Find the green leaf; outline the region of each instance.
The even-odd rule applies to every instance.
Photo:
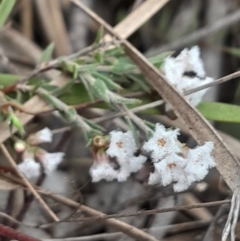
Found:
[[[137,105],[141,103],[142,101],[138,99],[130,98],[126,98],[114,93],[115,92],[108,91],[110,90],[107,90],[107,94],[110,99],[113,103],[128,105]]]
[[[148,59],[155,67],[160,68],[162,66],[164,59],[168,56],[172,54],[172,52],[166,52],[162,53],[158,55],[152,57]]]
[[[230,54],[239,58],[240,56],[240,48],[228,47],[223,47],[223,51],[224,51]]]
[[[86,78],[86,83],[84,84],[88,85],[86,87],[89,92],[94,95],[94,97],[98,98],[102,98],[105,102],[109,103],[110,101],[110,99],[108,93],[108,89],[106,85],[102,80],[94,78],[92,75],[86,73],[82,75],[85,80]]]
[[[96,60],[98,61],[96,62],[103,63],[104,61],[104,56],[103,51],[102,53],[100,49],[99,51],[94,54],[96,55],[94,55]]]
[[[216,102],[201,102],[197,107],[197,109],[201,112],[203,116],[209,120],[217,121],[221,122],[225,122],[240,123],[240,106],[222,103]]]
[[[49,44],[43,52],[40,59],[39,64],[41,64],[41,63],[50,61],[52,58],[52,56],[54,48],[54,43],[50,43],[52,44]]]
[[[16,2],[16,0],[2,0],[1,4],[0,5],[0,29],[1,29],[9,15]]]
[[[94,71],[91,72],[92,76],[93,76],[97,79],[101,79],[99,80],[104,81],[108,88],[115,90],[123,89],[122,88],[122,87],[109,78],[106,74],[102,74],[98,72]]]
[[[79,70],[77,64],[74,64],[73,67],[73,79],[76,80],[78,76]]]
[[[107,56],[111,56],[118,57],[121,55],[121,56],[124,55],[124,50],[122,46],[117,47],[113,48],[112,48],[105,50],[104,54]]]
[[[126,115],[125,119],[128,125],[130,130],[131,130],[133,137],[137,146],[139,146],[139,137],[138,132],[134,124],[131,119],[127,116]]]
[[[94,44],[97,44],[95,45],[99,44],[102,38],[104,33],[104,29],[103,26],[100,26],[100,28],[98,30],[96,38],[94,42]]]
[[[113,73],[120,74],[127,72],[137,67],[130,62],[129,58],[125,57],[120,57],[122,58],[117,59],[115,63],[113,63],[112,70]]]
[[[2,88],[13,84],[20,79],[20,77],[16,75],[7,74],[1,73],[0,76],[0,88]]]
[[[25,134],[25,131],[20,121],[16,116],[14,113],[15,112],[10,112],[8,115],[7,121],[11,132],[14,126],[20,134],[23,135]]]
[[[67,83],[62,86],[58,87],[57,87],[51,91],[49,92],[53,95],[56,96],[60,96],[62,94],[67,92],[73,85],[74,84],[73,81],[68,81]]]
[[[105,129],[99,125],[98,125],[90,120],[88,120],[88,119],[83,117],[83,120],[92,128],[98,131],[100,132],[98,133],[101,133],[105,131]]]

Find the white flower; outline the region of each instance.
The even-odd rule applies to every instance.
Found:
[[[204,145],[196,147],[195,149],[189,149],[187,159],[188,157],[188,161],[187,165],[185,169],[189,176],[190,177],[188,177],[191,182],[198,181],[199,181],[205,178],[205,177],[208,173],[209,168],[215,167],[215,162],[212,156],[211,155],[213,148],[214,147],[212,142],[206,142]]]
[[[173,153],[180,153],[181,149],[181,147],[179,141],[178,142],[177,137],[179,134],[179,129],[171,130],[173,129],[166,130],[166,128],[162,125],[158,123],[156,125],[155,131],[152,137],[147,141],[149,142],[145,142],[142,148],[142,149],[146,151],[151,152],[151,156],[154,162],[158,162],[159,160],[163,158],[167,155]]]
[[[119,158],[124,159],[128,157],[132,157],[137,149],[137,147],[131,131],[126,132],[124,133],[121,131],[111,131],[110,134],[111,138],[108,150],[107,149],[107,154],[111,157],[115,157]]]
[[[191,50],[185,49],[175,58],[173,57],[168,57],[166,58],[162,68],[167,80],[179,91],[182,93],[188,90],[208,83],[213,81],[213,79],[205,76],[205,72],[202,61],[200,57],[200,51],[198,45],[189,49]],[[207,89],[205,89],[184,97],[194,106],[198,105],[202,98],[205,93],[206,93]]]
[[[152,173],[150,173],[148,181],[148,184],[151,185],[160,184],[161,182],[161,177],[159,172],[155,169],[156,170]]]
[[[30,179],[38,177],[41,173],[41,168],[40,163],[35,161],[34,156],[32,153],[26,152],[24,154],[24,159],[22,163],[18,164],[18,167],[25,176]],[[47,174],[49,174],[55,170],[60,162],[62,161],[64,155],[65,154],[60,152],[58,153],[49,153],[42,150],[41,149],[41,153],[38,156],[43,166],[44,172]]]
[[[23,174],[29,179],[38,177],[40,174],[40,167],[39,163],[37,163],[34,159],[34,158],[33,154],[29,153],[24,153],[24,161],[22,163],[18,164],[18,167]]]
[[[180,180],[176,183],[173,184],[173,190],[176,192],[181,192],[188,189],[191,184],[191,182],[186,178],[182,180]]]
[[[121,182],[126,181],[130,174],[138,171],[142,168],[143,164],[147,159],[146,157],[142,155],[136,156],[133,154],[137,151],[137,146],[134,139],[131,131],[126,132],[124,133],[121,131],[111,131],[110,134],[111,138],[110,142],[109,147],[106,152],[110,157],[116,157],[118,163],[120,167],[119,170],[117,178],[119,182]]]
[[[139,171],[142,167],[145,162],[146,162],[147,159],[148,158],[142,155],[140,155],[136,157],[136,156],[131,157],[129,163],[129,168],[132,173]]]
[[[161,184],[164,186],[166,186],[173,182],[180,182],[187,181],[186,178],[184,171],[184,169],[187,163],[187,160],[176,154],[172,153],[168,155],[163,159],[163,160],[157,163],[154,163],[154,166],[160,175],[161,179]]]
[[[122,163],[122,165],[121,165],[117,176],[117,180],[120,182],[122,182],[126,181],[129,176],[130,176],[131,172],[130,168],[128,167],[130,166],[128,161],[124,162],[126,163]]]
[[[94,163],[90,169],[90,174],[92,178],[92,182],[97,182],[103,179],[108,180],[106,181],[111,181],[115,179],[117,179],[118,172],[115,170],[114,169],[108,161],[108,160],[104,161],[100,161],[102,162],[94,161]]]
[[[46,128],[43,129],[29,136],[28,140],[30,144],[35,145],[41,143],[52,142],[52,133],[50,129],[46,127]]]
[[[45,152],[42,156],[42,160],[41,160],[44,167],[44,171],[47,175],[48,174],[54,171],[57,167],[62,161],[65,154],[66,153],[61,152],[55,153],[51,153]]]

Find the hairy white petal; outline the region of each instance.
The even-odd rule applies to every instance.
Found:
[[[107,149],[107,154],[112,157],[123,158],[131,157],[137,149],[137,147],[131,131],[126,132],[124,133],[121,131],[111,131],[110,134],[111,138],[108,150]]]
[[[211,142],[206,142],[204,145],[196,147],[195,149],[190,149],[188,153],[188,161],[187,165],[185,169],[188,174],[188,177],[191,182],[198,181],[199,181],[205,178],[205,177],[208,173],[208,169],[213,167],[215,166],[215,162],[212,156],[211,157],[211,153],[213,149],[213,143]]]
[[[30,144],[34,145],[42,143],[51,142],[52,142],[52,135],[53,137],[51,130],[47,127],[29,136],[28,141]]]
[[[126,162],[122,165],[121,165],[117,178],[119,182],[123,182],[126,181],[129,176],[130,176],[131,172],[130,168],[129,163]]]
[[[36,133],[37,137],[39,140],[39,141],[44,142],[52,142],[52,136],[53,136],[51,131],[50,129],[46,127],[46,128],[43,129]]]
[[[154,165],[157,171],[160,173],[162,185],[165,186],[166,186],[175,181],[178,181],[184,178],[185,176],[184,169],[186,165],[186,159],[185,159],[180,156],[176,154],[172,153],[165,157],[165,159],[164,159],[158,163],[154,163]]]
[[[178,153],[181,151],[180,144],[177,139],[177,137],[179,134],[179,129],[171,130],[173,129],[166,130],[166,128],[162,125],[158,123],[156,125],[155,131],[152,137],[147,141],[149,142],[145,142],[142,148],[142,149],[146,151],[151,152],[151,156],[154,162],[157,162],[165,156],[171,153]]]
[[[205,72],[202,61],[200,57],[200,50],[198,46],[195,46],[190,49],[184,49],[176,58],[172,57],[166,58],[162,68],[167,80],[179,91],[182,93],[187,90],[206,84],[213,81],[213,79],[205,76]],[[207,89],[205,89],[184,97],[194,106],[198,105],[201,100]],[[191,76],[186,75],[187,72],[193,74]],[[167,106],[168,110],[171,107]],[[193,75],[196,74],[196,76]]]
[[[92,178],[92,182],[99,182],[100,180],[104,180],[111,181],[117,178],[118,173],[110,164],[110,163],[104,161],[99,163],[96,160],[92,166],[91,166],[90,170],[90,174]]]
[[[190,185],[190,183],[186,180],[184,181],[180,181],[178,182],[173,184],[173,190],[176,192],[180,192],[188,189]]]
[[[44,167],[44,170],[46,174],[48,174],[54,171],[61,162],[62,161],[65,154],[65,153],[60,152],[58,153],[51,153],[45,152],[42,156],[42,160],[41,160]]]
[[[156,170],[152,173],[150,173],[148,181],[148,184],[151,185],[160,184],[161,182],[161,178],[160,173]]]
[[[146,162],[147,159],[148,158],[142,155],[140,155],[136,157],[136,156],[131,157],[130,160],[129,167],[131,172],[133,173],[139,171],[142,167],[145,162]]]
[[[23,174],[29,179],[38,177],[40,174],[40,164],[36,162],[33,158],[26,158],[22,163],[18,164],[18,167]]]

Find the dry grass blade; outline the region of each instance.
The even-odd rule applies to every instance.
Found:
[[[132,12],[122,21],[114,27],[114,31],[116,31],[122,38],[126,39],[147,21],[157,12],[170,0],[148,0],[141,4],[137,9]],[[109,41],[113,38],[109,35],[107,35],[103,38],[107,41]]]
[[[70,54],[71,52],[71,48],[68,40],[64,22],[63,17],[61,11],[61,2],[58,0],[37,0],[36,2],[38,7],[37,8],[38,11],[46,33],[48,38],[49,42],[54,42],[55,46],[55,51],[58,56]]]
[[[153,233],[157,234],[164,231],[168,234],[169,233],[177,233],[205,227],[209,225],[209,221],[193,221],[191,222],[181,223],[163,226],[158,227],[154,227],[146,229],[146,231],[151,232],[155,232]],[[127,236],[120,232],[116,232],[114,233],[107,233],[97,234],[86,236],[68,238],[60,239],[43,239],[43,241],[95,241],[108,240],[110,241],[115,240],[120,238],[124,238]]]
[[[233,155],[216,131],[203,117],[194,107],[189,104],[179,92],[167,82],[162,74],[136,49],[127,41],[121,38],[118,34],[114,32],[113,28],[100,18],[92,11],[83,4],[75,0],[71,0],[99,24],[103,26],[111,35],[115,36],[122,41],[125,48],[126,52],[129,56],[135,63],[146,77],[149,83],[162,97],[167,103],[171,104],[179,118],[180,118],[187,127],[189,131],[199,144],[202,144],[206,141],[210,141],[214,142],[215,147],[213,152],[216,162],[218,170],[224,179],[231,189],[234,189],[238,174],[239,170],[239,166],[238,162]]]
[[[8,151],[4,145],[4,144],[1,143],[0,146],[2,150],[3,154],[4,154],[8,161],[11,166],[29,189],[38,201],[42,206],[44,209],[54,221],[59,221],[58,217],[52,211],[48,206],[37,192],[33,187],[31,184],[19,170],[16,163],[15,162]]]
[[[29,38],[30,39],[32,38],[33,32],[32,33],[33,25],[33,15],[32,0],[22,0],[21,3],[22,11],[21,13],[22,29],[23,34]]]
[[[188,95],[195,92],[199,91],[203,89],[217,85],[236,78],[240,76],[240,71],[237,71],[233,73],[218,79],[210,83],[194,88],[185,92],[185,93],[183,94]]]

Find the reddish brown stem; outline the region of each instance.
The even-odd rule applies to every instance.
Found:
[[[19,232],[9,227],[5,226],[4,225],[0,224],[0,235],[2,235],[2,236],[17,240],[22,241],[41,241],[41,240],[27,235]]]

